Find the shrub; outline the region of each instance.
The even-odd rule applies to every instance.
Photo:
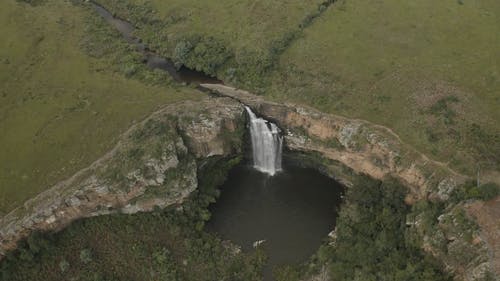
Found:
[[[285,51],[291,44],[299,35],[299,31],[297,30],[287,31],[281,38],[275,40],[271,43],[270,52],[271,56],[273,59],[273,61],[277,60],[281,53]]]
[[[322,250],[322,258],[329,261],[332,278],[339,281],[346,280],[444,280],[451,280],[433,261],[429,259],[413,244],[407,243],[406,218],[411,209],[404,203],[406,191],[404,186],[393,180],[386,180],[382,182],[371,180],[366,177],[358,181],[353,188],[348,189],[346,206],[341,209],[337,224],[337,237],[334,248],[330,251]],[[423,209],[427,206],[418,206]]]
[[[482,185],[473,187],[467,190],[466,197],[468,199],[478,199],[483,200],[485,201],[490,200],[498,196],[500,192],[500,188],[497,184],[493,183],[487,183]]]
[[[137,66],[134,64],[128,64],[124,65],[122,70],[125,76],[128,78],[132,77],[133,75],[137,73]]]
[[[500,188],[498,184],[494,183],[486,183],[478,186],[473,182],[469,182],[457,189],[452,195],[452,199],[457,202],[464,200],[480,200],[487,201],[492,199],[500,195]]]
[[[215,76],[217,72],[226,62],[232,55],[230,51],[226,48],[224,43],[212,37],[204,37],[197,35],[193,35],[178,42],[175,47],[173,56],[173,60],[177,67],[181,67],[183,65],[209,75]]]
[[[62,273],[64,273],[68,270],[70,266],[69,262],[65,259],[64,259],[59,263],[59,267]]]
[[[193,48],[192,44],[189,41],[183,40],[179,42],[178,42],[175,47],[173,57],[173,59],[177,67],[179,68],[184,64],[187,62],[189,54]]]
[[[90,263],[92,260],[92,253],[90,249],[84,249],[80,251],[80,260],[85,264]]]
[[[301,276],[300,277],[300,272],[296,268],[289,266],[283,266],[277,268],[273,270],[273,275],[276,281],[299,281]]]
[[[456,112],[451,108],[450,109],[450,104],[459,102],[458,98],[454,96],[449,96],[442,98],[430,107],[428,111],[429,113],[438,117],[442,117],[442,119],[445,125],[451,125],[455,123]]]

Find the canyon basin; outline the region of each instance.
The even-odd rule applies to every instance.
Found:
[[[335,227],[337,212],[340,205],[343,192],[343,186],[332,179],[313,169],[300,167],[285,162],[283,171],[271,176],[256,170],[250,165],[246,163],[240,164],[231,170],[226,181],[221,187],[221,195],[217,202],[210,206],[212,217],[207,226],[207,230],[218,233],[222,239],[229,240],[238,245],[245,251],[251,251],[255,242],[260,241],[268,257],[267,264],[264,271],[265,280],[271,280],[272,269],[281,265],[295,265],[307,261],[318,249],[322,242]]]

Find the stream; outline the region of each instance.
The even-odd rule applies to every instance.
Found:
[[[221,187],[221,197],[209,207],[212,217],[205,228],[209,231],[217,233],[224,239],[232,241],[247,251],[252,251],[256,243],[263,247],[268,257],[268,261],[263,272],[265,281],[272,281],[272,271],[276,266],[300,264],[307,261],[317,250],[330,231],[334,230],[337,214],[337,210],[341,203],[342,185],[313,169],[298,167],[285,162],[281,170],[281,139],[278,134],[279,130],[275,125],[257,117],[247,108],[251,121],[252,133],[261,132],[261,138],[253,138],[254,166],[244,162],[231,170],[226,181]],[[130,23],[115,17],[103,7],[91,2],[95,9],[106,21],[117,29],[129,43],[134,45],[137,51],[143,54],[145,63],[152,69],[160,69],[169,73],[176,81],[199,85],[203,83],[217,84],[223,82],[203,73],[183,67],[177,69],[171,60],[160,57],[138,38],[134,36],[135,27]],[[273,149],[256,146],[257,141],[261,145],[278,142]],[[271,151],[278,156],[270,157]],[[269,131],[265,135],[267,127]]]
[[[144,63],[152,69],[160,69],[166,71],[175,81],[198,85],[203,83],[214,84],[222,84],[222,81],[216,78],[206,75],[205,73],[190,69],[184,66],[177,70],[177,68],[172,60],[160,57],[138,38],[134,34],[136,29],[131,23],[113,16],[108,10],[94,2],[90,2],[98,14],[104,18],[107,22],[119,31],[127,42],[135,46],[137,51],[144,55]]]

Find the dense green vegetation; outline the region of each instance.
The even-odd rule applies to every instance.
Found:
[[[452,198],[455,202],[459,202],[465,200],[482,200],[487,201],[495,198],[500,195],[500,186],[495,183],[485,183],[478,186],[475,182],[469,182],[458,189],[452,194]]]
[[[420,245],[406,224],[407,216],[414,211],[411,207],[405,204],[404,199],[406,195],[405,187],[394,180],[387,180],[383,182],[372,180],[366,177],[359,177],[353,187],[347,190],[346,201],[342,207],[337,221],[335,234],[333,239],[322,246],[310,263],[301,267],[284,267],[276,271],[277,280],[282,281],[302,280],[305,275],[309,275],[326,266],[332,279],[337,281],[350,280],[414,280],[429,281],[452,280],[452,278],[443,273],[439,263],[422,252]],[[435,221],[440,208],[436,211],[429,215],[431,221]]]
[[[342,209],[338,220],[335,244],[335,248],[331,252],[331,261],[330,266],[332,277],[336,280],[436,280],[452,280],[442,273],[437,263],[426,256],[421,252],[420,245],[410,243],[406,236],[406,217],[411,208],[404,203],[405,189],[402,185],[390,180],[382,182],[363,183],[348,191],[346,208]],[[329,254],[323,250],[318,253],[320,259]]]
[[[207,207],[219,196],[218,187],[224,180],[228,170],[238,162],[237,158],[230,161],[210,159],[199,174],[200,187],[185,204],[147,214],[105,216],[78,221],[60,233],[36,234],[31,236],[1,264],[0,280],[175,280],[260,280],[262,267],[265,263],[265,253],[260,249],[246,253],[240,253],[236,245],[222,241],[215,236],[204,231],[204,224],[210,217]],[[408,216],[417,213],[423,215],[425,227],[432,231],[438,215],[442,212],[443,205],[434,203],[418,204],[412,208],[403,202],[407,191],[400,183],[390,180],[382,182],[359,176],[352,188],[348,189],[345,203],[341,209],[336,228],[335,237],[324,244],[310,262],[300,266],[285,266],[274,269],[274,275],[277,281],[298,281],[312,275],[325,266],[334,280],[403,280],[428,281],[451,280],[450,276],[445,275],[436,261],[421,252],[418,239],[406,224]]]
[[[67,1],[51,0],[30,2],[38,5],[29,5],[22,1],[6,0],[0,2],[0,111],[0,216],[18,206],[26,200],[86,166],[101,156],[115,144],[120,133],[129,127],[134,120],[140,120],[160,106],[177,101],[197,98],[199,94],[188,88],[176,88],[168,85],[171,78],[164,74],[145,70],[130,46],[124,43],[120,36],[88,7],[75,6]],[[124,74],[131,74],[138,79],[127,79]]]
[[[250,253],[239,253],[237,246],[222,241],[216,237],[203,231],[204,222],[210,218],[207,208],[209,203],[213,203],[218,194],[216,187],[223,181],[229,168],[240,160],[211,159],[200,173],[200,188],[189,200],[180,206],[175,206],[167,210],[146,214],[105,216],[78,221],[59,233],[53,234],[33,235],[16,251],[10,254],[5,262],[2,262],[0,280],[10,281],[47,280],[55,281],[80,280],[96,281],[131,280],[163,280],[167,281],[204,280],[208,281],[219,280],[247,281],[260,279],[261,269],[265,261],[265,256],[260,248]]]

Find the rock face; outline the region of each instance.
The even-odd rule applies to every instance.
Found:
[[[222,85],[205,84],[201,86],[223,96],[231,97],[252,108],[255,112],[279,125],[285,133],[285,147],[290,150],[310,153],[314,153],[325,162],[327,172],[349,187],[349,177],[342,175],[342,171],[335,165],[328,166],[329,161],[346,166],[357,173],[363,173],[380,180],[388,176],[396,178],[410,187],[410,193],[407,198],[407,203],[412,204],[419,200],[429,200],[446,202],[455,188],[466,181],[467,177],[457,173],[442,163],[434,161],[405,144],[390,129],[361,120],[349,119],[339,116],[325,114],[313,109],[291,104],[282,104],[266,101],[261,97],[253,95],[247,92]],[[442,261],[447,270],[456,276],[457,280],[477,281],[487,280],[489,272],[494,272],[495,254],[488,255],[488,249],[494,252],[499,248],[481,238],[480,232],[463,215],[464,205],[450,206],[441,217],[435,232],[427,233],[420,229],[418,221],[409,222],[409,226],[413,227],[419,233],[423,249]],[[327,275],[321,275],[319,280],[328,280]]]
[[[423,198],[444,196],[453,190],[456,185],[464,182],[466,177],[455,172],[441,163],[429,159],[403,143],[396,134],[387,128],[370,123],[366,121],[346,118],[329,114],[325,114],[310,108],[289,104],[280,104],[267,101],[260,97],[241,90],[218,84],[203,84],[202,86],[221,95],[231,97],[253,108],[257,113],[279,125],[286,132],[285,139],[285,145],[289,150],[298,151],[317,152],[327,159],[337,161],[359,173],[364,173],[376,179],[382,179],[387,176],[392,176],[407,184],[411,189],[414,200]]]
[[[119,212],[130,213],[149,211],[156,207],[163,208],[170,205],[180,203],[193,191],[197,188],[197,173],[199,160],[213,156],[224,157],[241,153],[245,122],[243,107],[233,99],[207,98],[198,102],[187,102],[169,106],[155,113],[142,122],[135,125],[124,134],[115,148],[89,167],[26,202],[23,207],[17,209],[0,219],[0,257],[7,251],[15,248],[18,241],[26,237],[35,230],[46,231],[61,229],[76,219]]]
[[[478,224],[481,230],[480,234],[491,246],[488,253],[491,262],[495,272],[500,276],[500,204],[500,197],[486,202],[477,201],[466,205],[465,207],[469,215],[473,216]]]
[[[451,204],[440,214],[435,225],[430,226],[424,212],[419,213],[413,218],[408,218],[407,224],[420,237],[422,248],[442,262],[446,270],[455,276],[455,280],[482,281],[493,280],[495,270],[493,266],[494,257],[489,255],[489,247],[492,247],[491,241],[483,240],[482,233],[484,229],[478,228],[475,221],[471,220],[466,214],[463,202],[455,205]]]
[[[289,150],[307,153],[306,158],[315,158],[323,164],[327,173],[348,186],[350,182],[347,170],[367,174],[376,179],[383,179],[388,176],[396,178],[410,187],[411,192],[407,198],[409,204],[424,199],[446,202],[455,188],[467,179],[441,163],[432,160],[406,145],[389,129],[361,120],[356,120],[322,113],[313,109],[291,104],[281,104],[270,102],[247,92],[221,85],[206,84],[202,86],[225,97],[204,99],[197,102],[186,102],[169,106],[155,113],[142,122],[135,125],[124,134],[115,148],[90,166],[27,202],[22,206],[0,219],[0,258],[7,251],[16,247],[17,242],[36,230],[47,231],[61,229],[76,219],[119,212],[128,213],[142,212],[181,203],[197,186],[197,171],[204,158],[223,157],[242,153],[245,119],[243,104],[249,106],[258,114],[279,125],[285,134],[285,147]],[[419,217],[412,218],[406,223],[420,234],[423,249],[440,259],[449,271],[457,276],[457,280],[475,281],[487,280],[489,272],[498,267],[497,235],[489,235],[485,241],[480,231],[469,225],[462,213],[465,207],[460,205],[448,208],[439,218],[437,230],[429,233],[419,228]],[[314,280],[329,280],[327,269],[323,270]],[[468,206],[472,215],[481,217],[477,207]],[[492,224],[490,234],[498,230],[498,224]],[[487,224],[492,219],[478,220],[482,226]]]

